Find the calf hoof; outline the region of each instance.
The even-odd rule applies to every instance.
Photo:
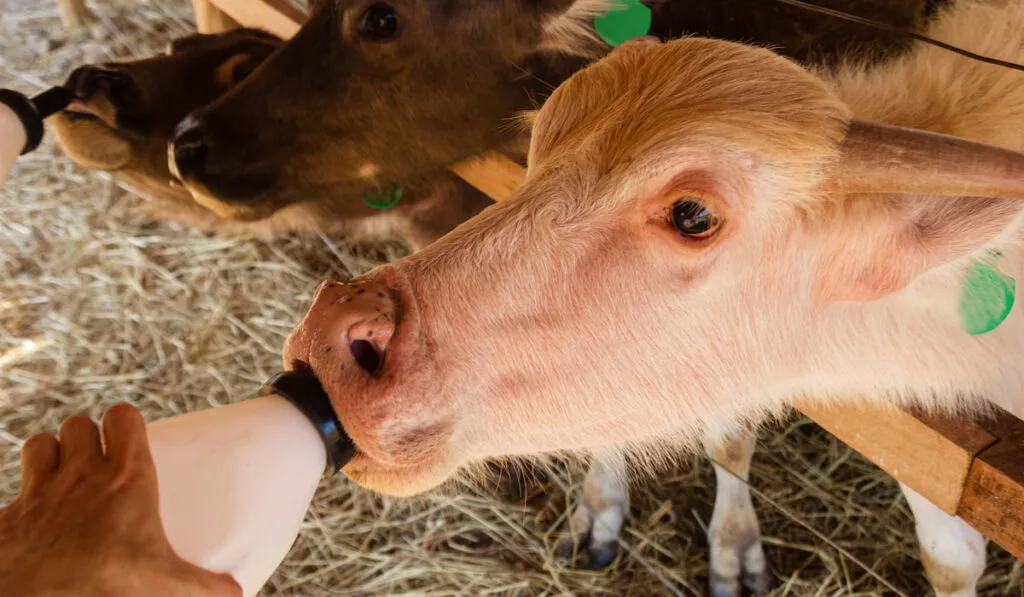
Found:
[[[570,537],[558,541],[555,552],[559,565],[563,567],[571,567],[574,563],[576,554],[586,554],[586,568],[597,570],[605,568],[611,564],[618,555],[619,547],[617,541],[598,543],[587,541],[586,545],[581,545],[574,538]]]
[[[624,501],[609,501],[595,498],[595,491],[584,496],[582,503],[577,504],[569,526],[569,535],[561,539],[556,546],[555,554],[563,568],[572,566],[576,555],[582,551],[588,554],[588,568],[595,570],[605,568],[615,560],[619,550],[620,533],[625,520],[627,505]]]
[[[725,575],[712,571],[710,577],[710,593],[712,597],[743,597],[745,588],[749,595],[763,597],[769,594],[776,586],[774,576],[766,566],[755,573],[744,568],[738,575]]]

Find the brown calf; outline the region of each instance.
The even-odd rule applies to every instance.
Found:
[[[83,66],[71,73],[66,84],[79,98],[65,111],[52,120],[55,136],[73,161],[86,167],[113,172],[124,181],[157,200],[147,206],[156,218],[177,220],[207,230],[248,233],[267,236],[294,230],[334,232],[356,236],[380,232],[401,234],[416,248],[431,242],[484,207],[487,198],[452,175],[443,173],[406,190],[401,204],[386,214],[357,202],[332,200],[332,194],[326,191],[305,202],[299,202],[260,222],[235,222],[218,217],[198,204],[169,170],[166,158],[169,140],[176,124],[192,111],[220,97],[255,70],[283,41],[260,30],[239,29],[213,35],[195,35],[172,41],[166,55],[125,62]],[[274,127],[272,120],[262,126]]]

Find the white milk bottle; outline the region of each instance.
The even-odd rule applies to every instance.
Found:
[[[147,425],[149,440],[157,470],[161,517],[171,545],[182,558],[210,571],[230,574],[240,584],[246,597],[254,597],[281,563],[294,542],[321,476],[338,471],[355,451],[336,418],[329,401],[316,379],[305,373],[283,373],[270,380],[258,398],[156,421]]]

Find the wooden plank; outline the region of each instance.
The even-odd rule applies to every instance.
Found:
[[[909,486],[950,515],[957,513],[966,479],[976,455],[996,442],[997,438],[970,419],[946,417],[925,417],[890,406],[865,403],[859,404],[828,405],[802,399],[795,405],[816,423],[884,470],[897,480]]]
[[[192,0],[193,7],[197,29],[198,32],[204,34],[210,34],[232,29],[237,27],[238,23],[227,14],[221,10],[210,0]]]
[[[495,201],[502,201],[509,197],[522,183],[525,177],[525,168],[502,154],[495,151],[489,151],[470,158],[450,167],[453,172]]]
[[[979,423],[999,439],[997,443],[982,451],[975,460],[969,472],[958,514],[968,524],[1018,558],[1024,559],[1024,422],[1004,411],[1000,411],[994,420],[982,419]]]
[[[286,0],[193,0],[194,2],[207,1],[212,2],[218,9],[243,26],[263,29],[284,39],[292,38],[307,18],[306,14]]]

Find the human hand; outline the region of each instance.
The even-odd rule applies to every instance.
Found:
[[[209,572],[183,560],[172,550],[160,521],[156,471],[147,440],[145,423],[137,408],[124,404],[111,407],[103,418],[102,431],[87,417],[70,417],[61,424],[57,437],[44,433],[31,437],[21,449],[22,487],[14,502],[0,510],[0,586],[4,595],[23,597],[241,597],[242,589],[229,575]]]

